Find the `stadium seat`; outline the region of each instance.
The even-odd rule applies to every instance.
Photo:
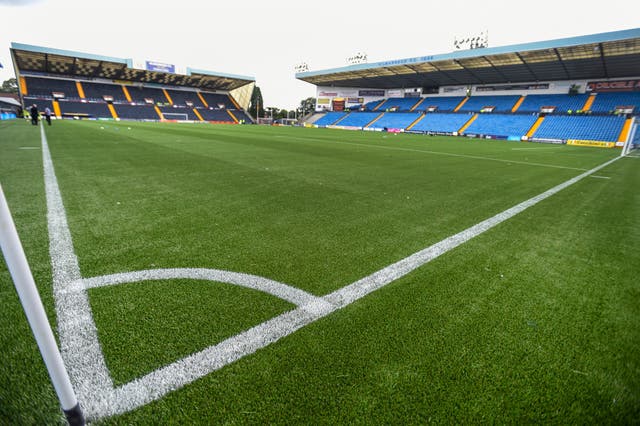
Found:
[[[465,113],[427,113],[424,118],[417,123],[411,130],[414,131],[448,133],[456,132],[470,119],[472,115]]]
[[[485,107],[491,106],[495,108],[493,112],[510,112],[513,107],[520,97],[519,95],[489,96],[484,96],[476,95],[470,97],[459,110],[459,112],[480,112]]]
[[[563,140],[571,139],[586,140],[607,141],[612,142],[616,141],[625,123],[625,118],[620,116],[561,116],[551,115],[546,117],[540,126],[533,135],[534,138],[539,138]]]
[[[405,129],[409,126],[423,114],[421,113],[404,113],[400,112],[398,113],[390,112],[384,114],[381,118],[373,123],[369,128],[377,128],[381,129],[385,128],[390,129]]]
[[[505,114],[488,113],[484,114],[479,114],[476,119],[465,130],[464,134],[471,134],[490,135],[496,137],[515,137],[519,138],[525,135],[537,119],[537,115],[527,115]]]
[[[569,111],[577,111],[582,110],[589,96],[585,94],[577,94],[573,95],[565,94],[553,94],[541,95],[535,94],[533,95],[527,95],[518,109],[518,112],[540,112],[540,109],[545,106],[552,106],[556,107],[555,113],[565,113]]]

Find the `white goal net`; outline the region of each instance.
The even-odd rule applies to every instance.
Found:
[[[167,120],[174,120],[185,121],[189,120],[188,114],[184,113],[164,113],[163,111],[163,117]]]
[[[627,140],[623,148],[621,155],[640,156],[640,124],[638,118],[635,118],[631,126],[630,132]]]

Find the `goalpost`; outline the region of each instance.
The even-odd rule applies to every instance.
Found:
[[[261,117],[257,118],[257,124],[260,124],[269,125],[273,124],[273,118],[267,117]]]
[[[634,118],[631,127],[628,138],[623,147],[622,151],[621,156],[629,155],[634,156],[640,156],[640,131],[638,128],[640,123],[639,123],[637,118]]]
[[[163,117],[167,120],[186,121],[190,120],[187,113],[166,113],[162,113]]]

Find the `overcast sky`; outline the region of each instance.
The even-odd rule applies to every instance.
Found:
[[[259,0],[227,1],[205,0],[176,1],[156,0],[0,0],[0,64],[0,82],[15,76],[9,50],[11,42],[15,42],[114,57],[149,60],[206,70],[254,77],[268,106],[290,109],[296,107],[301,99],[315,95],[315,86],[294,79],[295,65],[306,61],[311,71],[346,66],[346,58],[360,52],[366,53],[370,62],[446,53],[453,50],[453,39],[488,31],[490,47],[636,28],[640,26],[640,2],[636,0],[620,0],[613,3],[589,0],[577,1],[541,0],[529,2],[490,0],[476,2],[411,0],[380,1],[368,0],[324,0],[320,1],[280,0],[273,1]]]

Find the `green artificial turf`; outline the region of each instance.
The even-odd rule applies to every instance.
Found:
[[[620,160],[393,283],[267,347],[135,411],[101,421],[108,424],[189,423],[367,423],[630,423],[640,418],[640,285],[637,278],[640,253],[639,159]],[[197,267],[248,273],[270,278],[322,296],[534,196],[620,154],[618,150],[413,135],[296,128],[108,122],[55,122],[46,132],[83,277],[146,269]],[[121,384],[291,309],[288,303],[262,293],[218,283],[183,280],[166,280],[92,289],[89,294],[101,344],[115,384]],[[19,149],[40,144],[39,132],[26,122],[0,123],[0,177],[51,321],[55,324],[40,150]],[[3,263],[0,267],[0,291],[6,303],[1,316],[0,418],[12,423],[59,423],[55,397]]]

